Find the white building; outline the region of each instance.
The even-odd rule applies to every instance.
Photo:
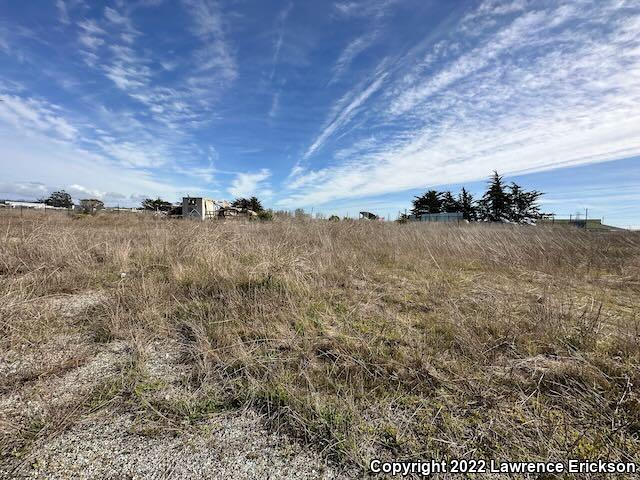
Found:
[[[214,219],[218,214],[218,210],[222,207],[214,200],[202,197],[183,197],[182,204],[182,217],[202,220],[209,219]]]
[[[47,206],[43,203],[32,202],[20,201],[6,201],[5,206],[9,208],[20,208],[39,209],[43,209]]]

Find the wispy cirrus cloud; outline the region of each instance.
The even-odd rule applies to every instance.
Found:
[[[332,70],[332,76],[328,84],[332,84],[339,80],[350,66],[354,59],[369,47],[374,42],[376,37],[375,33],[370,33],[357,37],[348,44],[341,53]]]
[[[93,20],[82,20],[78,25],[80,29],[79,36],[79,41],[85,46],[94,52],[99,47],[105,43],[105,37],[107,36],[107,32],[97,24],[97,22]]]
[[[237,75],[237,64],[226,37],[224,21],[218,3],[212,0],[181,0],[192,18],[192,33],[202,41],[203,46],[195,52],[196,66],[198,71],[221,76],[226,81],[234,80]]]
[[[343,96],[334,106],[325,125],[320,133],[306,151],[303,158],[307,159],[317,152],[330,137],[338,130],[348,124],[357,112],[360,107],[375,93],[379,90],[388,74],[379,68],[374,76],[374,79],[364,89],[360,86]]]
[[[272,118],[276,117],[279,108],[281,92],[279,89],[274,95],[273,93],[271,107],[268,114],[270,118]]]
[[[113,83],[116,88],[135,102],[136,108],[129,107],[126,111],[115,112],[111,107],[98,108],[99,117],[105,121],[106,134],[98,134],[92,143],[108,156],[123,164],[140,168],[157,167],[167,163],[167,159],[177,155],[197,155],[197,149],[185,146],[192,140],[192,131],[210,119],[220,94],[236,77],[236,64],[225,31],[225,21],[217,2],[205,0],[183,0],[182,5],[191,20],[190,31],[196,41],[189,55],[180,58],[163,51],[153,51],[144,45],[143,33],[138,30],[132,17],[134,4],[105,7],[101,16],[79,22],[79,42],[85,48],[82,52],[89,66]],[[212,178],[202,170],[198,178],[205,180]],[[168,77],[163,73],[169,70],[176,72]],[[124,130],[118,127],[125,123],[130,127]]]
[[[383,17],[387,12],[398,0],[351,0],[349,1],[340,1],[333,4],[334,11],[341,17],[345,18],[360,17]]]
[[[279,60],[284,40],[285,30],[285,23],[292,9],[293,5],[290,1],[278,14],[276,18],[276,39],[274,43],[272,66],[270,74],[270,79],[273,79]]]
[[[412,51],[413,59],[424,59],[435,52],[433,59],[416,70],[411,58],[406,58],[392,70],[369,108],[382,113],[383,125],[377,143],[341,156],[337,141],[332,144],[334,165],[298,173],[288,181],[290,196],[282,201],[283,205],[326,203],[341,198],[369,196],[421,187],[481,179],[493,168],[506,173],[529,172],[640,155],[640,139],[636,126],[640,121],[640,37],[633,33],[640,24],[640,10],[624,2],[586,0],[567,4],[549,3],[532,7],[520,2],[484,2],[479,9],[485,22],[482,32],[465,33],[464,21],[449,36],[434,42],[425,50]],[[358,108],[346,110],[327,126],[306,151],[306,160],[318,154],[329,138],[344,130],[345,123],[357,120]],[[358,144],[358,135],[370,137],[370,130],[365,126],[348,136],[351,146]],[[458,44],[454,49],[447,46],[454,42]]]
[[[109,22],[120,29],[119,36],[121,40],[128,44],[132,44],[141,33],[135,28],[131,19],[128,15],[110,7],[105,7],[104,12],[104,16],[107,20]]]
[[[59,20],[64,24],[69,24],[70,22],[69,15],[66,4],[64,0],[56,0],[56,7],[58,11]]]

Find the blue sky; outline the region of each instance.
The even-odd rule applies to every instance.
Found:
[[[256,194],[266,205],[279,209],[303,208],[326,213],[353,214],[364,209],[391,216],[410,206],[411,198],[428,187],[457,189],[463,184],[480,194],[487,176],[495,169],[525,186],[546,192],[543,209],[566,215],[589,208],[591,214],[616,225],[640,226],[640,3],[636,0],[581,0],[561,1],[492,0],[454,1],[402,0],[286,1],[138,0],[103,2],[85,0],[17,1],[0,0],[0,197],[35,198],[62,187],[78,198],[100,197],[110,204],[135,205],[145,196],[159,196],[174,201],[187,194],[223,199]]]

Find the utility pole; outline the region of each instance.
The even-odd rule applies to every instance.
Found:
[[[588,208],[585,208],[585,226],[585,230],[588,230]]]

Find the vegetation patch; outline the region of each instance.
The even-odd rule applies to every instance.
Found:
[[[249,407],[263,413],[274,430],[288,432],[338,461],[365,466],[370,458],[476,457],[542,460],[574,457],[640,462],[640,407],[635,385],[640,384],[640,331],[637,314],[640,279],[640,237],[634,232],[592,232],[553,226],[398,224],[376,222],[297,221],[188,223],[169,219],[159,221],[144,216],[88,217],[79,222],[65,216],[2,218],[2,227],[14,241],[0,243],[3,348],[33,348],[55,331],[82,331],[100,345],[123,339],[135,346],[134,364],[115,379],[97,389],[83,405],[83,414],[115,403],[149,421],[146,430],[190,428],[223,411]],[[103,294],[99,303],[68,318],[54,314],[35,299],[65,292],[96,291]],[[157,344],[174,345],[189,374],[175,381],[147,369],[144,353]]]

